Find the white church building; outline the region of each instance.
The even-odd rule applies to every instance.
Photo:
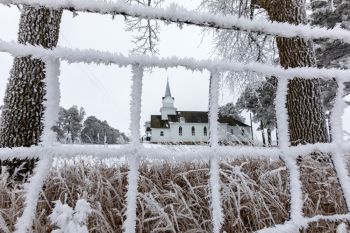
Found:
[[[170,86],[168,80],[166,87],[165,95],[162,99],[162,106],[160,109],[160,115],[151,115],[150,121],[146,123],[146,134],[143,138],[143,141],[147,141],[151,143],[164,143],[175,144],[180,143],[187,144],[208,143],[209,139],[208,111],[179,111],[174,106],[174,97],[171,96]],[[237,120],[230,116],[219,116],[219,138],[220,142],[225,144],[238,143],[248,144],[251,139],[251,127]]]

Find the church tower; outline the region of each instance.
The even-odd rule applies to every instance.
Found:
[[[168,120],[168,115],[176,115],[176,109],[174,106],[174,99],[171,95],[170,87],[169,83],[169,79],[168,78],[166,88],[165,95],[162,99],[162,106],[160,110],[161,114],[161,119],[164,120]]]

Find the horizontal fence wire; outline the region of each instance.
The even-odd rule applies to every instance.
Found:
[[[240,159],[256,159],[279,160],[282,152],[281,148],[273,147],[231,146],[219,146],[214,150],[206,145],[199,145],[194,148],[190,146],[187,148],[177,148],[173,145],[165,146],[155,146],[151,145],[150,147],[145,147],[138,149],[143,154],[139,156],[143,160],[150,160],[186,162],[203,159],[208,161],[212,154],[216,154],[217,158],[221,160]],[[52,146],[34,146],[30,147],[0,148],[0,160],[19,158],[19,159],[32,158],[48,155],[58,159],[72,159],[76,157],[83,157],[100,160],[113,158],[118,159],[122,162],[125,157],[130,155],[134,152],[128,145],[115,147],[111,146],[108,147],[84,145],[54,145]],[[293,147],[288,147],[284,152],[292,157],[304,156],[316,152],[332,153],[338,149],[342,153],[350,154],[350,144],[346,142],[342,144],[328,143],[322,143],[302,145]]]
[[[235,62],[222,60],[200,60],[193,58],[180,58],[175,56],[167,58],[160,58],[156,56],[138,55],[132,55],[128,56],[118,53],[114,53],[89,49],[75,49],[59,47],[49,50],[39,46],[27,45],[14,42],[7,42],[0,39],[0,52],[4,52],[9,53],[16,57],[20,57],[31,56],[38,59],[55,58],[71,63],[101,64],[108,65],[114,64],[122,67],[129,66],[133,64],[141,64],[145,67],[170,68],[176,68],[183,67],[189,70],[196,71],[215,70],[218,72],[224,72],[228,71],[237,72],[255,72],[266,76],[287,77],[285,78],[301,77],[307,79],[313,79],[316,77],[324,79],[331,79],[336,78],[343,82],[350,81],[349,70],[345,70],[332,68],[332,69],[310,67],[290,68],[286,69],[280,66],[266,64],[254,62],[250,63]]]
[[[282,159],[286,165],[289,174],[290,194],[290,219],[283,224],[262,230],[258,232],[297,232],[311,223],[323,220],[330,221],[341,221],[350,220],[350,214],[337,214],[329,216],[318,215],[313,217],[305,217],[303,211],[303,195],[299,167],[297,160],[300,156],[307,156],[312,153],[321,153],[330,154],[348,208],[350,212],[350,182],[344,154],[350,154],[350,145],[343,140],[342,116],[345,106],[343,98],[344,82],[350,81],[349,70],[312,68],[308,67],[285,69],[281,67],[258,63],[247,63],[206,60],[198,60],[191,58],[161,58],[153,56],[131,56],[95,50],[82,50],[67,48],[57,48],[50,50],[39,47],[0,40],[0,52],[7,52],[16,57],[30,56],[41,59],[46,62],[46,74],[45,83],[46,95],[44,121],[44,130],[41,145],[28,148],[0,148],[0,159],[23,158],[38,158],[39,161],[29,182],[25,185],[24,208],[22,215],[18,218],[15,228],[16,232],[26,232],[30,231],[35,214],[38,199],[45,179],[49,172],[53,159],[85,158],[90,159],[117,159],[121,162],[128,162],[129,166],[125,218],[123,231],[129,233],[135,232],[136,226],[137,191],[139,176],[138,168],[141,161],[165,160],[174,162],[202,160],[210,160],[210,174],[209,183],[211,194],[211,208],[213,232],[217,233],[221,231],[221,226],[224,218],[221,199],[220,160],[245,158],[264,159]],[[104,148],[91,146],[65,146],[55,145],[54,135],[50,130],[57,119],[60,95],[58,75],[61,60],[70,63],[84,62],[109,65],[132,66],[132,85],[130,109],[131,123],[130,121],[131,143],[125,146]],[[140,121],[143,71],[144,67],[172,68],[183,67],[190,70],[211,71],[209,110],[209,123],[210,145],[182,148],[174,146],[160,147],[154,146],[147,148],[140,143]],[[276,96],[276,115],[278,126],[278,148],[261,148],[249,146],[240,146],[228,147],[219,145],[218,114],[219,78],[221,73],[226,71],[243,72],[254,72],[268,76],[278,76],[278,84]],[[221,29],[229,29],[258,32],[276,36],[289,37],[298,36],[307,39],[325,38],[342,40],[350,44],[350,32],[339,28],[330,30],[306,25],[292,25],[285,23],[277,23],[266,20],[252,20],[236,17],[194,12],[174,6],[167,9],[157,9],[140,6],[133,6],[120,2],[111,2],[76,0],[55,1],[47,0],[0,0],[4,4],[18,4],[74,11],[93,12],[103,14],[122,15],[209,27]],[[333,113],[331,117],[333,142],[290,146],[288,130],[288,112],[286,105],[289,81],[294,77],[336,79],[338,87]]]
[[[52,9],[63,9],[73,11],[91,12],[100,14],[121,15],[147,19],[155,19],[181,24],[195,25],[204,27],[208,27],[218,29],[225,29],[264,33],[264,34],[285,37],[299,37],[307,39],[316,39],[323,38],[338,39],[350,44],[350,31],[338,27],[334,29],[320,28],[321,27],[300,24],[294,25],[286,23],[274,22],[263,19],[251,19],[230,15],[203,13],[196,11],[190,11],[173,3],[168,9],[155,8],[148,6],[132,5],[128,4],[121,0],[116,2],[95,0],[62,0],[58,1],[48,0],[0,0],[0,3],[8,5],[13,4],[29,5],[35,7],[44,7]]]

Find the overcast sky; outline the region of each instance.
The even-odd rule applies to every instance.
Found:
[[[103,120],[107,120],[112,126],[126,132],[128,130],[131,75],[130,68],[120,68],[114,65],[110,66],[100,65],[69,64],[62,62],[60,80],[61,88],[61,106],[68,108],[73,105],[81,106],[85,108],[87,115],[94,115]],[[110,16],[86,13],[80,13],[76,18],[69,12],[65,12],[62,20],[59,41],[59,46],[67,46],[73,48],[91,48],[113,52],[119,52],[127,55],[133,47],[132,40],[134,34],[125,31],[124,17],[117,17],[113,20]],[[149,119],[150,114],[158,114],[161,106],[161,98],[164,94],[167,76],[169,77],[172,93],[175,98],[176,107],[181,110],[207,110],[208,88],[208,73],[191,72],[184,69],[154,69],[145,74],[144,81],[142,111],[142,122]],[[211,51],[211,39],[202,37],[201,29],[197,27],[185,27],[181,30],[175,25],[165,25],[161,24],[160,43],[158,47],[161,56],[177,56],[181,57],[192,56],[199,58],[209,58]],[[16,40],[17,36],[19,17],[19,10],[15,7],[10,8],[0,5],[0,22],[7,22],[0,27],[0,38],[7,40]],[[13,59],[9,54],[0,53],[0,98],[2,100]],[[198,6],[199,1],[189,1],[183,0],[176,2],[192,9]]]
[[[73,105],[82,106],[86,110],[87,116],[93,115],[102,120],[107,120],[110,125],[116,128],[128,133],[129,119],[129,109],[131,76],[130,68],[120,68],[114,65],[108,66],[100,65],[69,64],[62,62],[60,80],[61,88],[61,106],[67,108]],[[189,110],[206,111],[208,106],[208,96],[209,76],[208,72],[193,72],[180,68],[166,70],[162,69],[154,69],[150,72],[145,73],[143,90],[142,107],[142,123],[148,120],[151,114],[158,114],[161,106],[161,98],[164,94],[167,76],[169,77],[172,94],[175,99],[175,106],[180,110]],[[117,16],[114,20],[109,16],[87,13],[80,13],[75,17],[69,12],[64,12],[62,20],[59,41],[59,46],[65,46],[73,48],[91,48],[113,52],[118,52],[127,55],[134,46],[131,42],[134,34],[125,31],[124,17]],[[207,33],[204,38],[200,27],[184,26],[182,30],[173,24],[167,25],[161,24],[160,42],[158,48],[160,57],[174,56],[185,57],[194,57],[198,59],[209,59],[212,54],[212,38]],[[0,22],[4,22],[0,28],[0,38],[7,41],[16,40],[17,36],[19,17],[19,10],[15,7],[8,8],[0,4]],[[9,55],[4,53],[0,53],[0,103],[2,104],[3,98],[13,58]],[[189,9],[196,9],[201,0],[177,0],[176,3],[184,6]],[[221,96],[221,105],[233,99],[234,95],[225,90]],[[350,111],[347,111],[347,119],[349,119]],[[350,130],[350,123],[345,127]],[[166,1],[165,6],[172,1]]]

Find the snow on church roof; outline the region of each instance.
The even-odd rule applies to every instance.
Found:
[[[208,123],[208,112],[206,111],[178,111],[177,110],[176,115],[168,115],[168,120],[163,120],[161,119],[161,115],[151,115],[151,128],[169,128],[170,126],[170,122],[176,123],[180,122],[180,119],[184,119],[184,123]],[[221,123],[225,123],[231,126],[234,126],[249,127],[249,126],[241,122],[230,116],[219,116],[219,117],[218,121]]]

